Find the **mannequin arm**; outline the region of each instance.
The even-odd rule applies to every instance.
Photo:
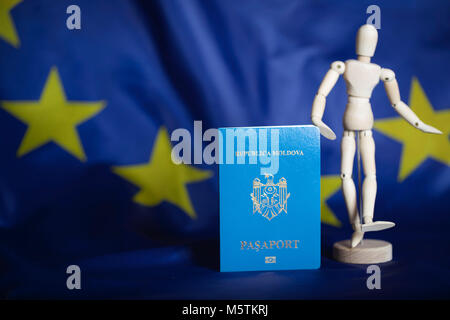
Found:
[[[345,69],[345,64],[340,61],[336,61],[331,64],[330,70],[326,74],[319,88],[314,100],[312,108],[311,119],[314,125],[319,127],[321,134],[325,137],[331,140],[335,140],[336,136],[334,132],[322,121],[326,103],[326,98],[332,89],[335,85],[338,79],[340,74],[344,73]]]
[[[397,81],[396,82],[394,71],[387,69],[382,69],[380,78],[384,82],[384,86],[391,104],[397,112],[401,116],[409,123],[416,128],[424,132],[438,134],[442,134],[441,131],[431,126],[426,124],[420,120],[416,114],[400,99],[400,94]]]

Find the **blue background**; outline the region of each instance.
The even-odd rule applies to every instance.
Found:
[[[145,298],[156,299],[189,298],[198,299],[251,298],[448,298],[450,294],[449,221],[450,171],[447,165],[429,158],[401,183],[397,182],[402,145],[376,131],[378,188],[375,218],[397,222],[395,229],[379,232],[376,237],[393,242],[395,260],[382,266],[382,290],[371,291],[366,288],[366,267],[339,264],[330,259],[331,243],[348,237],[351,231],[341,191],[326,202],[343,224],[342,229],[322,224],[322,266],[320,270],[222,274],[218,272],[218,170],[202,164],[196,167],[216,170],[211,179],[188,186],[189,194],[199,219],[193,221],[180,209],[166,202],[154,207],[145,207],[131,201],[138,188],[112,172],[110,167],[148,162],[158,128],[165,125],[169,132],[177,128],[193,129],[193,120],[202,120],[204,129],[222,127],[309,124],[310,107],[319,84],[332,61],[354,58],[355,31],[367,20],[366,8],[373,3],[381,7],[381,29],[374,63],[395,70],[403,98],[408,97],[412,76],[417,77],[436,111],[448,109],[450,98],[450,3],[446,1],[400,1],[186,0],[136,1],[117,0],[75,1],[25,0],[11,11],[21,45],[17,50],[0,38],[0,100],[38,100],[51,67],[57,66],[68,100],[106,100],[107,106],[102,112],[77,128],[87,157],[84,164],[54,144],[48,144],[20,158],[15,156],[27,127],[5,111],[0,109],[0,295],[7,298]],[[324,121],[340,136],[346,99],[344,83],[341,79],[329,97]],[[322,139],[322,175],[339,175],[340,143]],[[381,85],[374,90],[372,102],[375,119],[395,116]],[[66,267],[73,263],[82,268],[82,290],[66,290]],[[66,7],[78,4],[82,12],[82,30],[71,31],[66,28]]]

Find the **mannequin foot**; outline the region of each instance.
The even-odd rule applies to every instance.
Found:
[[[387,229],[391,228],[395,226],[395,223],[387,221],[381,221],[371,222],[373,221],[367,222],[365,220],[365,223],[361,225],[361,229],[363,232],[378,231]]]
[[[357,246],[362,240],[364,235],[364,232],[358,231],[354,231],[352,235],[351,243],[351,247],[353,248]]]

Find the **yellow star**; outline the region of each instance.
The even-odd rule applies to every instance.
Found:
[[[429,157],[448,165],[450,164],[450,146],[448,137],[450,133],[450,110],[435,111],[426,96],[418,80],[413,77],[409,102],[411,108],[419,117],[424,122],[440,129],[444,134],[438,135],[424,133],[410,125],[402,118],[398,117],[379,120],[375,122],[375,128],[395,140],[403,144],[400,168],[398,178],[400,182],[407,178],[413,171]]]
[[[197,169],[189,165],[181,164],[177,165],[172,162],[171,157],[171,146],[168,134],[166,129],[162,127],[158,131],[149,163],[134,165],[121,166],[113,167],[113,172],[142,189],[134,196],[133,200],[138,203],[145,206],[155,206],[159,204],[164,200],[178,207],[187,213],[193,219],[197,218],[185,184],[204,180],[209,178],[213,175],[211,171]]]
[[[340,189],[341,185],[341,180],[339,175],[330,175],[328,176],[322,176],[321,179],[321,220],[323,223],[331,225],[336,227],[340,227],[341,223],[336,217],[332,211],[327,204],[326,201]]]
[[[17,156],[20,157],[30,152],[39,147],[51,142],[55,143],[80,160],[85,162],[86,158],[76,127],[76,126],[92,117],[103,109],[105,105],[103,101],[95,102],[68,102],[56,68],[54,66],[51,71],[45,85],[39,101],[1,101],[2,108],[29,126],[17,152]]]
[[[7,42],[14,46],[17,49],[20,45],[20,41],[17,35],[15,27],[10,12],[15,6],[19,4],[23,0],[0,0],[0,38],[3,38]]]

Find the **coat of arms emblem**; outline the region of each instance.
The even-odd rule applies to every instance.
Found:
[[[287,200],[291,194],[287,192],[287,181],[283,176],[275,185],[272,174],[265,175],[266,181],[265,185],[257,177],[253,181],[253,193],[251,193],[251,199],[253,202],[253,214],[257,212],[270,221],[284,211],[287,214]]]

